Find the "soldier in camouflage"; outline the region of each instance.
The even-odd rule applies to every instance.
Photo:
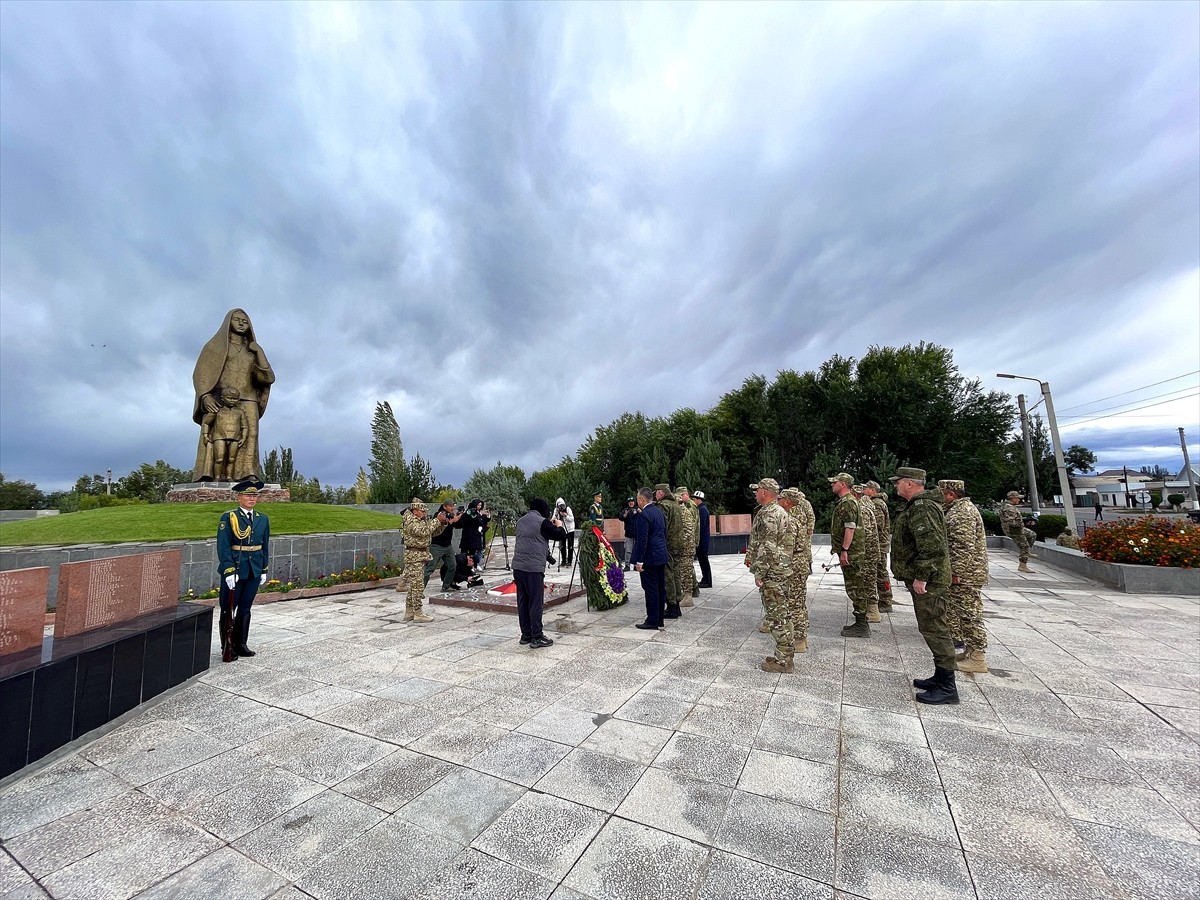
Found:
[[[668,553],[668,562],[666,572],[666,608],[664,618],[672,619],[681,617],[680,607],[681,597],[679,570],[684,553],[685,539],[681,511],[678,503],[668,484],[661,483],[654,486],[655,501],[664,514],[666,522]]]
[[[890,612],[894,603],[888,566],[888,556],[890,551],[891,535],[890,513],[887,501],[878,482],[868,480],[863,487],[863,494],[869,501],[875,514],[879,538],[880,556],[879,567],[877,571],[877,593],[879,601],[879,609],[884,612]]]
[[[1066,528],[1056,539],[1056,545],[1076,550],[1081,550],[1079,539],[1070,528]]]
[[[930,679],[914,679],[913,686],[922,690],[915,698],[918,702],[930,704],[959,703],[954,673],[957,667],[949,621],[947,592],[952,578],[943,507],[944,499],[939,491],[925,489],[925,470],[901,466],[892,478],[898,495],[907,502],[893,520],[892,551],[892,570],[896,578],[906,584],[912,600],[919,629],[934,657],[935,671]]]
[[[788,591],[793,568],[797,531],[795,522],[778,503],[779,485],[774,479],[764,478],[751,486],[761,507],[753,521],[747,556],[750,569],[761,592],[768,624],[776,645],[774,655],[765,659],[759,666],[763,671],[777,673],[794,672],[795,636]]]
[[[878,583],[877,574],[881,559],[877,520],[875,516],[873,504],[863,497],[863,487],[860,483],[852,486],[852,491],[859,505],[860,525],[864,532],[866,550],[865,554],[866,566],[871,584],[871,599],[868,604],[868,622],[877,623],[881,621],[878,599]]]
[[[1017,507],[1023,497],[1016,491],[1009,491],[1006,496],[1006,500],[1001,505],[999,513],[1003,530],[1017,544],[1019,562],[1018,571],[1028,573],[1034,572],[1027,565],[1031,543],[1020,512]]]
[[[404,561],[405,567],[401,582],[406,588],[406,610],[403,620],[424,623],[434,620],[421,610],[424,593],[424,563],[432,558],[429,548],[431,539],[447,527],[445,522],[428,518],[426,506],[420,499],[414,498],[402,517],[402,531],[405,553]]]
[[[684,531],[685,552],[679,563],[681,606],[686,607],[694,606],[693,598],[699,596],[693,561],[699,537],[699,512],[692,502],[686,486],[678,486],[675,492],[678,499]]]
[[[787,587],[787,598],[789,613],[792,620],[795,652],[802,653],[807,651],[807,635],[809,628],[806,591],[808,577],[812,571],[812,531],[805,514],[803,507],[807,502],[802,492],[792,486],[783,490],[779,497],[779,504],[789,514],[796,529],[795,549],[792,565],[792,570]],[[808,515],[812,514],[811,505],[808,505]]]
[[[870,602],[877,602],[875,591],[875,572],[866,568],[866,539],[864,529],[859,527],[861,521],[860,506],[852,491],[853,477],[843,471],[828,479],[831,489],[838,499],[833,509],[831,520],[831,553],[835,554],[842,573],[846,591],[851,601],[855,622],[842,628],[841,635],[847,637],[869,637],[868,611]]]
[[[966,494],[963,480],[942,480],[937,483],[945,502],[945,523],[952,575],[949,593],[951,627],[955,641],[963,643],[963,651],[956,655],[960,672],[987,673],[986,658],[987,638],[984,626],[981,587],[988,582],[988,560],[985,528],[979,511]]]

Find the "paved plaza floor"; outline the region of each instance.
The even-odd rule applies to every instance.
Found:
[[[1183,898],[1200,893],[1200,618],[1197,598],[1124,595],[1037,564],[1032,575],[1017,574],[1014,554],[991,551],[992,583],[985,589],[991,675],[959,676],[960,706],[916,705],[910,681],[933,668],[909,605],[899,607],[864,640],[837,636],[849,613],[838,574],[818,572],[810,579],[811,647],[788,676],[758,671],[771,639],[757,631],[761,604],[739,556],[713,558],[715,585],[661,633],[631,627],[643,618],[640,589],[623,608],[592,614],[580,598],[546,612],[554,646],[534,651],[520,645],[514,616],[435,607],[432,625],[402,625],[403,595],[386,590],[256,606],[251,643],[259,655],[224,665],[215,653],[210,671],[0,786],[0,898],[354,898],[748,898]]]

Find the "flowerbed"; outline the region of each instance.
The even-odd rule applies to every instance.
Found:
[[[304,584],[292,581],[282,582],[277,579],[270,579],[260,588],[259,593],[286,593],[300,589],[328,587],[346,584],[369,582],[376,583],[384,579],[397,577],[402,574],[402,566],[387,558],[382,563],[376,560],[374,556],[367,555],[361,565],[335,573],[320,576]],[[179,599],[186,601],[212,599],[219,597],[219,590],[215,588],[199,594],[190,589]]]
[[[1106,562],[1168,567],[1191,568],[1200,567],[1200,526],[1190,523],[1147,516],[1139,519],[1122,519],[1088,528],[1080,543],[1083,551],[1091,558]]]

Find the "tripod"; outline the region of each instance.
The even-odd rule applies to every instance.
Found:
[[[508,513],[500,513],[497,517],[497,521],[499,525],[501,534],[502,544],[504,551],[505,564],[503,568],[506,571],[510,570],[509,548],[507,538]],[[488,556],[490,561],[491,548],[489,544]]]

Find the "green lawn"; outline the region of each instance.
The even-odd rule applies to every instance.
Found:
[[[219,517],[222,512],[234,508],[235,504],[228,502],[201,504],[153,504],[112,507],[0,524],[0,546],[29,546],[203,539],[215,536]],[[269,516],[272,534],[304,534],[399,529],[400,517],[384,513],[320,504],[286,503],[260,504],[258,509]]]

